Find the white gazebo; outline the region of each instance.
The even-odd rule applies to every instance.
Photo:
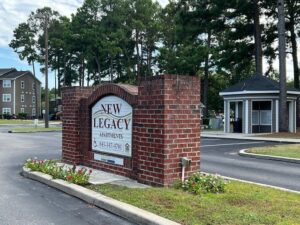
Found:
[[[279,113],[280,115],[279,106],[279,83],[267,77],[259,75],[254,75],[237,84],[226,89],[219,93],[224,99],[224,132],[228,133],[233,132],[238,132],[247,134],[254,133],[266,133],[279,132]],[[296,124],[296,117],[297,99],[300,95],[300,90],[293,88],[287,88],[287,106],[288,112],[289,132],[296,132],[297,127]],[[233,120],[233,126],[229,123]]]

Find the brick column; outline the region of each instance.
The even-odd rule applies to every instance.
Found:
[[[194,77],[173,75],[161,75],[163,76],[152,77],[141,81],[139,87],[138,104],[135,113],[134,135],[133,135],[138,157],[138,180],[144,183],[161,186],[166,186],[181,178],[181,157],[187,157],[193,161],[191,167],[187,168],[185,176],[189,176],[193,172],[199,171],[200,167],[200,81],[198,77]]]
[[[63,110],[62,121],[63,126],[62,129],[62,159],[66,162],[74,164],[78,164],[82,163],[82,150],[80,147],[81,143],[80,120],[80,101],[82,98],[86,98],[93,92],[93,88],[69,87],[67,88],[62,88],[62,112]]]

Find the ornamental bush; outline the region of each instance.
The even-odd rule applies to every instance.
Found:
[[[80,185],[85,185],[89,184],[89,179],[90,175],[92,172],[92,170],[88,170],[85,168],[81,168],[77,169],[75,165],[71,168],[70,169],[66,169],[63,165],[61,166],[57,165],[56,161],[52,160],[46,160],[28,159],[25,163],[25,167],[30,169],[33,171],[38,171],[47,174],[51,175],[54,179],[60,179],[65,180],[71,183],[74,183]]]
[[[217,175],[208,175],[199,173],[195,173],[183,182],[181,186],[183,190],[188,191],[195,194],[212,193],[224,193],[227,182],[224,179]]]

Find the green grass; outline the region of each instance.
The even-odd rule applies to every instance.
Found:
[[[251,153],[267,155],[283,157],[295,158],[300,159],[300,146],[299,144],[295,144],[293,145],[280,145],[268,147],[264,147],[252,148],[248,150],[246,151],[250,153]]]
[[[55,127],[45,128],[40,127],[36,128],[16,128],[11,131],[14,133],[24,133],[39,132],[47,132],[60,131],[63,129],[60,127]]]
[[[16,120],[12,119],[8,120],[4,119],[0,119],[0,125],[3,124],[10,124],[8,125],[13,124],[11,125],[18,124],[33,124],[33,121],[31,120]]]
[[[201,196],[193,195],[183,191],[170,188],[131,189],[124,187],[109,184],[101,185],[90,185],[88,188],[113,198],[136,206],[185,225],[254,225],[258,224],[275,225],[293,225],[300,224],[300,195],[281,191],[255,185],[238,182],[230,182],[227,187],[227,192],[223,194],[205,194]]]

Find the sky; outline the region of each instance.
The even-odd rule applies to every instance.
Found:
[[[69,16],[73,13],[75,13],[77,8],[81,6],[84,0],[1,0],[0,5],[0,68],[9,68],[13,67],[19,70],[32,70],[32,66],[28,65],[27,61],[21,61],[18,56],[8,45],[13,36],[13,30],[21,23],[26,21],[30,12],[35,11],[39,8],[42,8],[46,6],[50,7],[54,10],[58,11],[62,15]],[[290,56],[287,60],[287,70],[288,78],[291,79],[293,75],[293,71],[292,60]],[[50,88],[54,87],[54,74],[50,72],[49,77],[49,86]],[[44,84],[44,78],[43,74],[39,70],[39,66],[37,70],[37,76],[40,81]],[[164,7],[168,2],[168,0],[157,0]],[[276,61],[274,65],[275,68],[278,68],[278,61]]]

